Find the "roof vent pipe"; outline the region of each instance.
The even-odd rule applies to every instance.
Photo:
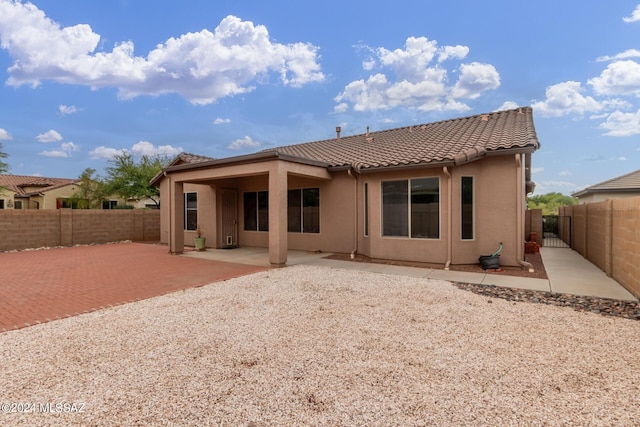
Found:
[[[337,139],[340,139],[341,128],[340,126],[336,126],[336,129]]]

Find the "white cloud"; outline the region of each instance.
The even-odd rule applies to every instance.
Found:
[[[503,111],[510,110],[514,109],[519,108],[519,104],[515,102],[511,101],[505,101],[502,105],[495,110],[496,111]]]
[[[366,111],[385,110],[400,107],[424,111],[441,110],[467,111],[469,107],[456,98],[476,99],[485,91],[497,88],[500,84],[500,76],[493,65],[475,62],[459,65],[459,78],[454,86],[448,86],[448,72],[443,63],[450,59],[464,59],[467,55],[470,48],[463,46],[446,46],[438,47],[437,42],[423,37],[408,37],[403,49],[389,50],[383,47],[375,49],[358,46],[359,49],[367,49],[374,57],[363,62],[364,71],[377,70],[366,78],[350,82],[334,99],[337,104],[333,111],[339,113],[347,111],[350,106],[355,111]]]
[[[544,168],[542,167],[533,167],[531,170],[532,173],[539,173],[544,171]]]
[[[74,106],[59,105],[59,114],[64,116],[76,113],[78,111],[76,107]]]
[[[53,129],[50,130],[44,133],[40,134],[36,137],[38,141],[44,143],[57,142],[63,140],[62,136],[58,132]]]
[[[39,153],[38,154],[42,156],[54,158],[67,158],[69,157],[69,153],[63,150],[52,150],[48,151],[43,151]]]
[[[213,123],[217,125],[222,124],[229,123],[232,121],[228,118],[216,118]]]
[[[79,151],[79,146],[75,144],[72,142],[68,142],[61,144],[62,151],[63,150],[68,152],[75,151]]]
[[[184,151],[182,147],[173,147],[169,145],[164,145],[156,147],[151,143],[147,141],[140,141],[132,146],[131,153],[135,156],[141,157],[144,156],[153,157],[157,156],[164,157],[173,157],[179,154]]]
[[[227,148],[233,150],[240,150],[248,148],[257,148],[261,146],[260,142],[252,140],[252,137],[246,136],[243,138],[237,139],[230,144]]]
[[[640,64],[634,61],[627,60],[610,63],[607,68],[598,76],[587,81],[593,88],[596,94],[601,95],[634,95],[640,97]]]
[[[615,60],[619,60],[640,57],[640,50],[634,49],[629,49],[613,56],[601,56],[596,59],[597,62],[605,62]]]
[[[95,159],[111,159],[118,155],[126,154],[129,151],[125,149],[118,149],[100,146],[89,152],[90,158]]]
[[[111,52],[96,50],[102,39],[86,24],[64,27],[50,19],[33,4],[0,0],[0,46],[8,51],[14,63],[9,67],[7,84],[13,86],[29,85],[37,86],[44,80],[88,86],[93,88],[116,87],[121,98],[128,99],[141,95],[159,95],[169,93],[177,93],[195,104],[209,104],[221,98],[252,91],[257,81],[265,81],[265,76],[276,75],[285,86],[299,87],[309,83],[325,81],[319,62],[318,47],[308,43],[281,44],[272,40],[265,26],[242,20],[234,16],[226,16],[213,31],[207,29],[170,38],[143,57],[134,55],[134,43],[130,41],[115,44]]]
[[[624,161],[628,160],[626,157],[622,156],[621,156],[617,158],[619,159],[617,160]]]
[[[0,141],[5,140],[10,140],[12,139],[12,135],[7,131],[4,129],[0,128]]]
[[[640,5],[638,5],[632,13],[630,17],[624,17],[623,20],[624,22],[629,23],[640,21]]]
[[[573,174],[569,171],[564,170],[559,173],[560,176],[572,176]]]
[[[546,88],[546,101],[531,103],[534,110],[541,113],[543,116],[552,117],[558,117],[574,113],[583,114],[587,112],[597,112],[603,108],[601,104],[592,97],[582,95],[583,90],[580,82],[568,81],[550,86]]]
[[[489,64],[483,64],[474,62],[470,64],[462,64],[460,67],[460,76],[452,90],[453,97],[458,98],[477,99],[484,91],[495,89],[500,86],[500,77],[495,67]]]
[[[40,155],[55,158],[66,158],[71,157],[71,153],[74,152],[79,151],[79,146],[72,142],[65,142],[67,143],[62,143],[59,150],[53,150],[43,151],[38,154]]]
[[[609,115],[605,122],[599,125],[599,128],[609,131],[603,135],[612,136],[625,137],[640,134],[640,109],[636,113],[625,113],[617,111]]]
[[[438,56],[437,61],[442,62],[446,60],[451,58],[458,59],[463,59],[467,56],[469,52],[469,48],[465,46],[458,45],[454,46],[444,46],[438,50]]]

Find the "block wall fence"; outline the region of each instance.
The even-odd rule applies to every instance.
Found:
[[[137,209],[131,210],[83,210],[59,209],[57,210],[0,210],[0,251],[16,250],[32,248],[104,243],[127,240],[138,241],[160,241],[160,210]]]
[[[612,199],[601,202],[561,207],[559,215],[572,217],[571,224],[573,239],[573,249],[578,252],[623,286],[636,297],[640,297],[640,197],[620,199]]]

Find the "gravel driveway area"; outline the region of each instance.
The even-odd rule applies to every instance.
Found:
[[[638,425],[640,418],[640,322],[547,305],[492,299],[462,290],[447,282],[307,266],[298,266],[268,271],[0,334],[0,402],[4,413],[0,415],[0,425],[202,425],[247,426],[326,425],[334,426],[513,425],[577,426],[598,425]]]

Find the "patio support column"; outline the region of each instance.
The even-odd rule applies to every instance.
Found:
[[[169,228],[169,250],[171,254],[181,254],[184,250],[184,197],[183,182],[170,182],[169,186],[170,188]]]
[[[287,237],[287,192],[288,188],[287,175],[287,171],[282,162],[275,162],[269,173],[269,260],[272,266],[277,267],[282,267],[286,265],[287,259],[288,244]]]

